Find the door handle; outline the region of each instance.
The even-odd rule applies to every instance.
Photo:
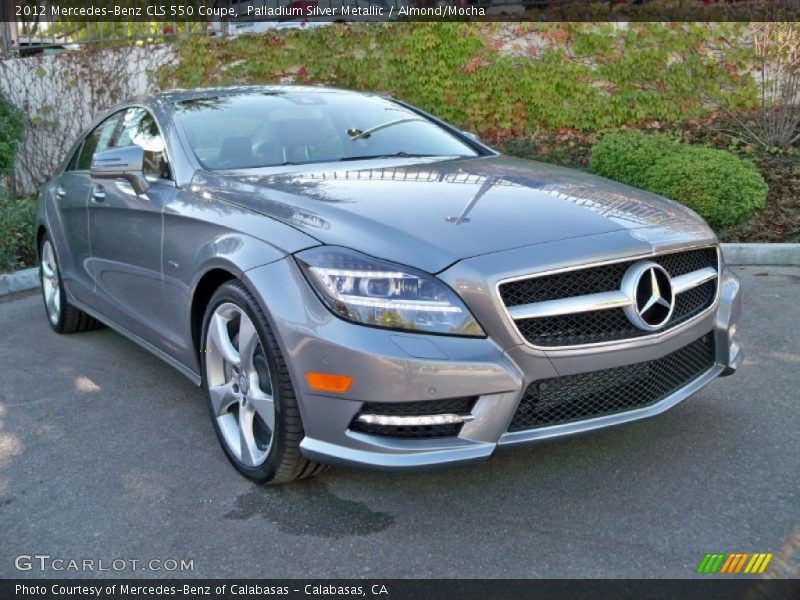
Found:
[[[94,202],[99,203],[105,202],[106,196],[106,192],[103,186],[95,185],[92,190],[91,197]]]
[[[55,192],[56,196],[58,199],[62,199],[66,196],[67,192],[66,191],[63,187],[59,185],[56,189]]]

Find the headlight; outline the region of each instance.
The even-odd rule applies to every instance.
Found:
[[[366,325],[431,333],[463,336],[484,337],[485,333],[467,308],[451,289],[433,276],[413,269],[366,256],[348,249],[333,247],[317,247],[299,253],[295,257],[308,280],[328,307],[336,314],[345,319]]]

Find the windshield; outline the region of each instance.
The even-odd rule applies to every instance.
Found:
[[[181,101],[175,104],[176,120],[182,128],[196,157],[205,168],[213,170],[235,169],[396,156],[478,156],[477,152],[469,145],[439,126],[407,108],[379,97],[332,91],[254,92]]]

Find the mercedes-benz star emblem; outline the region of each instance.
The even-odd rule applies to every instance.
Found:
[[[674,293],[670,277],[666,270],[659,265],[645,260],[633,264],[624,275],[622,285],[622,290],[631,299],[632,303],[624,308],[625,313],[629,320],[637,327],[643,330],[652,331],[658,330],[668,322],[674,309]]]
[[[249,386],[249,382],[247,376],[244,374],[240,374],[238,378],[238,384],[240,391],[243,395],[247,395]]]

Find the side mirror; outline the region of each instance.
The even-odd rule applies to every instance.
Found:
[[[94,153],[90,171],[91,177],[101,179],[126,179],[131,185],[137,194],[143,194],[149,187],[149,183],[146,178],[143,170],[144,166],[144,150],[140,146],[133,145],[124,147],[116,148]]]
[[[466,131],[462,131],[461,133],[472,140],[480,143],[481,141],[478,135],[472,132]]]

